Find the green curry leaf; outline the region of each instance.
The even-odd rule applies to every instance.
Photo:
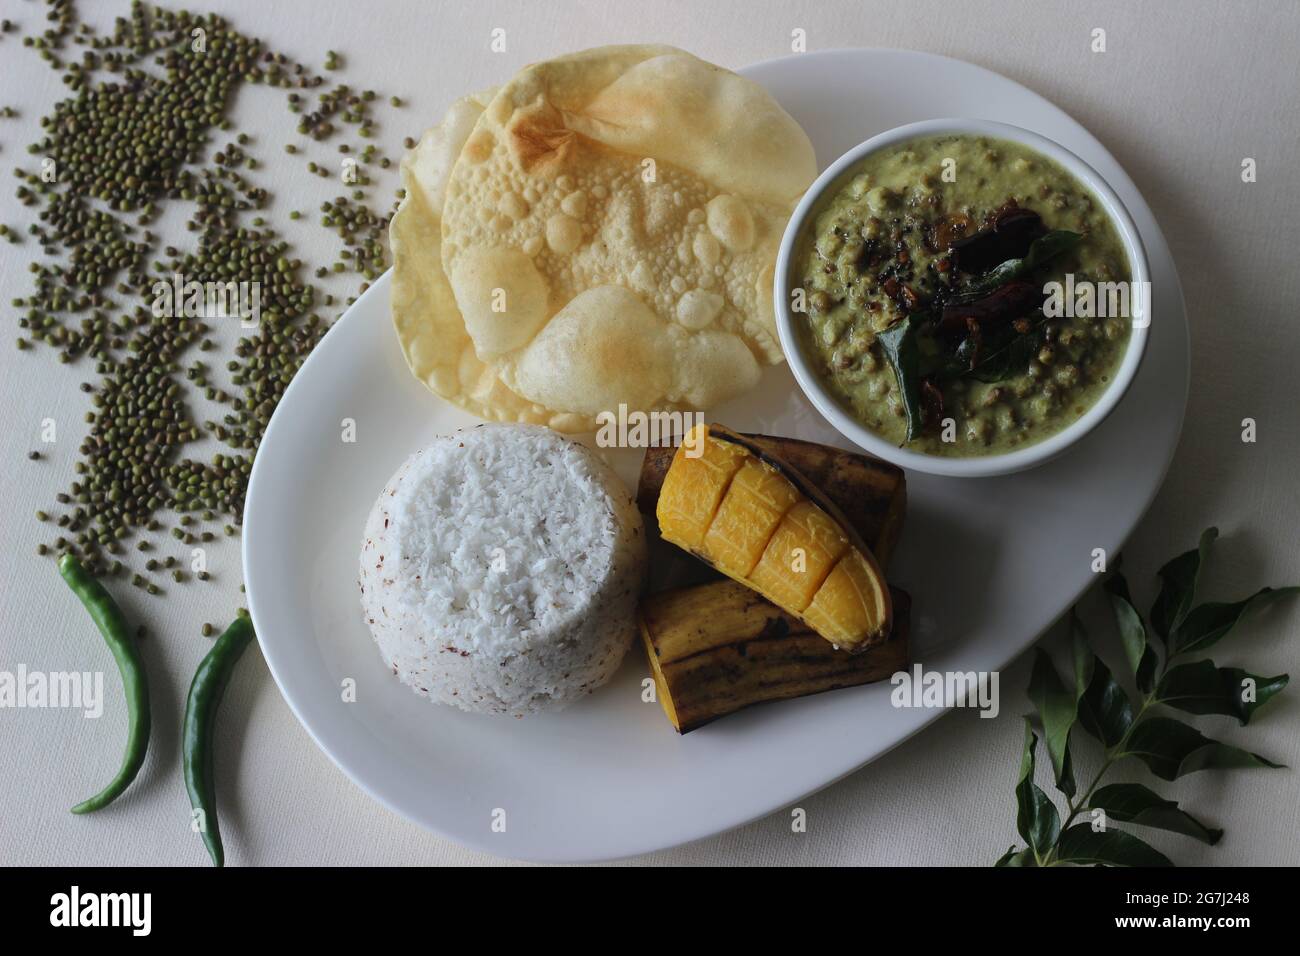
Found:
[[[1013,845],[995,862],[994,867],[1024,867],[1036,865],[1031,851],[1027,848],[1018,849]]]
[[[1037,739],[1029,720],[1024,718],[1025,736],[1020,773],[1015,792],[1018,806],[1017,824],[1018,832],[1026,842],[1036,858],[1041,860],[1052,848],[1060,835],[1060,818],[1055,806],[1050,799],[1033,781]]]
[[[1204,565],[1210,546],[1218,535],[1218,529],[1210,526],[1202,534],[1197,548],[1185,552],[1167,562],[1158,572],[1161,583],[1161,588],[1150,611],[1150,617],[1154,630],[1161,639],[1167,641],[1168,637],[1183,621],[1192,607],[1200,571]]]
[[[1125,736],[1134,720],[1134,713],[1131,701],[1121,686],[1117,683],[1104,663],[1098,658],[1094,658],[1092,679],[1079,703],[1079,721],[1086,731],[1109,748],[1116,746]]]
[[[1126,580],[1121,573],[1115,572],[1106,582],[1104,586],[1112,607],[1127,661],[1136,678],[1138,687],[1143,693],[1149,692],[1154,685],[1156,667],[1158,663],[1155,653],[1149,645],[1145,625],[1133,604]]]
[[[1051,761],[1057,786],[1067,796],[1074,797],[1076,789],[1069,757],[1069,736],[1076,719],[1076,700],[1061,681],[1052,660],[1042,649],[1037,648],[1028,692],[1043,727],[1044,739]]]
[[[1166,800],[1145,786],[1133,783],[1121,783],[1101,787],[1093,795],[1088,806],[1103,811],[1111,819],[1170,831],[1193,837],[1211,845],[1216,844],[1224,833],[1221,829],[1209,828],[1179,808],[1177,802]]]
[[[1090,824],[1082,823],[1069,827],[1061,836],[1057,858],[1060,862],[1084,865],[1151,867],[1169,867],[1173,865],[1169,859],[1137,837],[1119,830],[1094,831]]]
[[[905,412],[907,425],[906,440],[911,441],[920,436],[922,425],[922,413],[920,401],[920,355],[916,335],[915,317],[908,316],[877,335],[876,341],[880,346],[894,374]]]
[[[1281,597],[1300,592],[1300,587],[1293,586],[1276,589],[1266,586],[1244,600],[1229,603],[1209,602],[1193,608],[1173,631],[1170,638],[1171,654],[1182,654],[1204,651],[1228,634],[1249,610],[1261,607]]]
[[[1156,689],[1156,700],[1171,707],[1196,715],[1220,715],[1234,717],[1244,726],[1249,722],[1254,712],[1279,693],[1290,682],[1287,674],[1270,677],[1254,675],[1239,668],[1219,668],[1206,659],[1174,667],[1166,673]]]
[[[1192,726],[1170,718],[1149,716],[1135,726],[1122,751],[1117,757],[1133,756],[1143,761],[1156,776],[1171,781],[1187,774],[1203,770],[1259,767],[1278,768],[1282,766],[1254,753],[1207,738]]]

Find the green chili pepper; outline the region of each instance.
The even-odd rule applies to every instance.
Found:
[[[199,812],[202,838],[216,867],[224,866],[224,855],[218,823],[213,765],[214,731],[218,706],[235,664],[255,635],[250,618],[240,615],[215,642],[213,647],[198,667],[189,690],[183,728],[183,769],[186,788],[193,809]]]
[[[128,737],[122,764],[117,774],[101,792],[73,807],[71,812],[79,814],[92,812],[108,805],[131,784],[143,764],[147,751],[151,726],[151,712],[144,662],[122,612],[107,590],[85,570],[75,556],[64,554],[58,564],[60,573],[90,614],[113,654],[120,671],[128,706]]]

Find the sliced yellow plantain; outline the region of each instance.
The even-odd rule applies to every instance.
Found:
[[[789,464],[831,500],[866,544],[880,567],[886,569],[901,532],[906,510],[906,476],[900,468],[867,455],[793,438],[746,434],[745,438],[762,451]],[[656,528],[655,515],[659,494],[676,450],[675,444],[647,448],[638,481],[637,494],[638,506]]]
[[[702,549],[716,556],[716,563],[727,566],[742,574],[749,574],[764,556],[774,533],[792,507],[800,500],[799,492],[773,467],[755,458],[747,458],[736,473],[704,537]]]
[[[821,585],[836,564],[852,547],[849,538],[833,519],[809,500],[801,499],[785,514],[757,565],[746,582],[778,605],[794,613],[800,613],[810,604]]]
[[[803,619],[815,630],[835,645],[850,646],[858,633],[861,621],[877,619],[888,614],[889,591],[863,554],[852,548],[833,568],[802,615]]]
[[[745,462],[747,456],[742,448],[719,442],[708,442],[698,455],[687,454],[685,448],[680,449],[663,484],[657,509],[662,534],[688,550],[699,549],[735,474]]]
[[[756,442],[717,425],[698,425],[676,451],[663,482],[656,510],[662,538],[690,552],[802,620],[833,644],[854,653],[885,639],[891,628],[892,607],[884,577],[869,550],[833,503],[792,466]],[[756,562],[750,563],[761,542],[762,551]]]

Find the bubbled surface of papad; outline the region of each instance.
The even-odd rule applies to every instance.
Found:
[[[775,329],[771,290],[776,250],[791,210],[816,173],[813,150],[802,130],[760,86],[672,47],[605,47],[527,67],[501,89],[481,113],[450,173],[442,213],[441,262],[476,355],[514,395],[547,411],[546,423],[565,432],[591,429],[601,411],[703,410],[754,387],[762,365],[783,359]]]
[[[550,416],[545,410],[512,392],[487,365],[478,359],[442,267],[441,244],[443,199],[451,168],[482,111],[497,91],[492,89],[455,101],[440,124],[429,129],[401,161],[401,176],[406,193],[389,229],[393,258],[390,314],[410,372],[435,394],[480,417],[495,421],[543,424]]]

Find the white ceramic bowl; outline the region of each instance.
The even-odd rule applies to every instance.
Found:
[[[1146,254],[1134,223],[1118,197],[1097,172],[1064,147],[1036,133],[1005,123],[965,119],[937,119],[899,126],[871,138],[845,153],[820,175],[797,206],[787,226],[778,252],[774,290],[780,341],[797,382],[814,406],[841,434],[870,453],[902,467],[945,476],[982,477],[1007,474],[1031,468],[1062,453],[1103,421],[1120,401],[1137,373],[1147,342],[1151,310],[1148,304],[1145,321],[1133,324],[1128,347],[1114,380],[1094,405],[1069,426],[1039,442],[1011,452],[964,458],[940,456],[897,447],[862,425],[826,387],[808,359],[797,324],[807,318],[791,312],[793,258],[799,236],[822,207],[822,199],[848,181],[859,161],[869,154],[914,138],[946,134],[982,135],[1013,141],[1027,146],[1056,161],[1094,193],[1115,225],[1130,262],[1131,280],[1148,284],[1150,276]]]

